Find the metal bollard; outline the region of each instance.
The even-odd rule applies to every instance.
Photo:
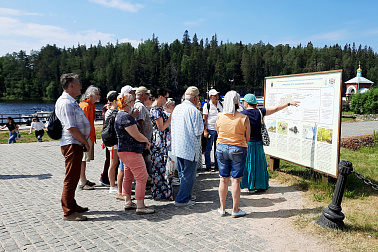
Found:
[[[352,163],[348,161],[342,160],[339,164],[338,168],[339,174],[337,180],[336,186],[333,197],[332,202],[327,208],[323,209],[323,213],[317,221],[317,224],[325,228],[337,229],[344,230],[344,224],[343,219],[344,221],[345,215],[340,211],[342,210],[341,205],[342,199],[346,184],[347,180],[347,176],[353,171]]]

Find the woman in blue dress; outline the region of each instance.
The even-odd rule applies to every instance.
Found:
[[[243,176],[241,180],[241,189],[248,188],[250,193],[257,191],[264,191],[268,189],[269,185],[269,178],[267,168],[267,164],[263,147],[261,131],[261,117],[272,114],[289,106],[297,106],[299,102],[297,101],[293,101],[269,108],[257,108],[257,101],[255,95],[251,94],[247,94],[244,98],[244,104],[245,110],[241,112],[249,117],[251,133],[250,134],[250,139],[248,144],[246,163]]]
[[[169,96],[168,90],[161,88],[151,91],[151,95],[155,100],[152,105],[150,109],[150,116],[153,126],[153,131],[150,150],[151,150],[152,170],[152,179],[151,183],[152,199],[164,199],[173,200],[172,187],[171,182],[171,178],[165,178],[166,166],[168,154],[167,147],[167,134],[169,130],[168,127],[171,121],[171,116],[167,116],[164,112],[162,106],[166,103]]]

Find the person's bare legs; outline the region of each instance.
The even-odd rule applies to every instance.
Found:
[[[232,184],[231,189],[233,201],[233,212],[239,212],[239,204],[241,192],[240,183],[241,178],[232,178],[231,180]]]
[[[136,199],[136,204],[138,209],[141,209],[146,208],[146,207],[144,203],[144,199]],[[131,195],[126,195],[125,198],[125,205],[129,205],[129,206],[133,205],[133,203],[131,199]]]
[[[117,151],[118,150],[114,149],[110,151],[110,163],[108,172],[108,176],[110,184],[111,187],[115,187],[115,173],[117,166],[118,162],[118,158]],[[119,184],[118,175],[117,178],[118,184]],[[118,187],[119,190],[119,185]]]
[[[221,210],[225,210],[225,204],[228,190],[228,186],[230,178],[222,178],[221,176],[220,180],[219,189],[220,207]]]
[[[117,179],[118,189],[118,193],[119,195],[123,195],[122,187],[124,174],[124,171],[119,169],[118,172]]]
[[[83,186],[84,184],[85,186],[85,184],[87,181],[85,173],[86,167],[86,161],[82,161],[81,163],[81,167],[80,180]]]

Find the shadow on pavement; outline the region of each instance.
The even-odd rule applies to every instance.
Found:
[[[321,212],[323,209],[323,207],[315,207],[317,208],[301,209],[282,209],[275,211],[256,212],[252,212],[246,215],[246,218],[255,218],[259,219],[266,218],[286,218],[302,214],[308,214],[316,212],[322,213]]]
[[[149,221],[158,222],[167,220],[179,215],[189,215],[193,213],[199,214],[214,211],[219,207],[219,201],[217,188],[219,184],[218,175],[215,173],[200,173],[200,176],[196,180],[192,195],[196,195],[196,205],[192,206],[178,207],[174,205],[174,201],[158,200],[147,200],[151,196],[146,192],[146,205],[156,210],[155,214],[145,215],[137,215],[134,210],[125,211],[122,209],[114,211],[91,211],[84,213],[89,219],[89,221],[97,221],[120,220],[131,221],[143,218]]]
[[[219,198],[218,194],[219,178],[217,173],[210,173],[206,172],[200,174],[194,187],[193,194],[197,197],[196,201],[196,205],[192,206],[179,207],[175,206],[173,201],[157,200],[151,200],[150,196],[146,191],[146,205],[156,210],[155,214],[145,215],[137,215],[134,210],[130,210],[124,211],[122,206],[117,210],[106,211],[96,210],[90,211],[85,213],[89,220],[94,222],[101,221],[121,220],[126,221],[133,221],[143,219],[153,222],[162,222],[171,219],[175,216],[183,216],[184,220],[179,217],[179,221],[185,221],[186,218],[199,218],[208,218],[201,214],[210,212],[214,212],[214,216],[219,216],[215,213],[219,205]],[[245,217],[249,218],[286,218],[300,214],[304,214],[316,212],[321,212],[322,207],[310,209],[283,209],[258,212],[252,212]],[[240,203],[241,207],[270,207],[288,200],[282,196],[276,198],[270,198],[263,196],[263,198],[244,198]],[[278,187],[273,186],[265,192],[261,193],[255,193],[256,196],[275,194],[284,194],[290,192],[295,192],[299,190],[293,186],[285,187],[278,186]],[[232,201],[231,192],[228,192],[226,203],[226,209],[232,208]],[[245,193],[251,196],[254,194]],[[243,194],[240,196],[243,198]]]
[[[52,178],[52,174],[49,173],[47,174],[28,175],[0,175],[0,180],[18,179],[27,178],[38,178],[40,180],[48,179]]]

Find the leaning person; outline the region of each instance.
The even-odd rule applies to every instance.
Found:
[[[35,131],[35,135],[38,141],[38,142],[42,142],[42,138],[44,134],[44,125],[39,119],[37,116],[34,116],[33,121],[31,124],[29,134],[31,134],[34,127]]]
[[[221,216],[225,216],[226,214],[225,206],[230,178],[232,183],[231,188],[233,203],[233,208],[231,216],[235,218],[244,216],[247,214],[239,208],[239,203],[241,191],[240,184],[240,180],[243,175],[247,150],[247,145],[250,135],[250,125],[248,117],[237,111],[239,107],[240,95],[234,91],[228,91],[224,98],[224,103],[223,112],[218,115],[216,126],[218,134],[218,139],[216,151],[217,160],[219,168],[219,172],[220,180],[219,189],[220,207],[218,211]]]
[[[74,98],[81,94],[82,88],[78,78],[78,75],[73,73],[68,73],[61,76],[60,81],[63,89],[63,93],[58,99],[55,105],[55,112],[62,125],[62,136],[60,141],[61,151],[65,159],[65,169],[66,169],[61,202],[64,214],[64,220],[75,221],[83,221],[87,220],[87,217],[80,214],[81,212],[88,211],[88,207],[82,207],[77,204],[75,198],[75,192],[80,177],[81,167],[81,162],[83,155],[83,147],[89,152],[90,148],[87,138],[89,138],[91,130],[90,124],[87,118]]]
[[[3,126],[0,129],[0,130],[5,128],[6,127],[8,128],[9,132],[9,136],[10,136],[8,140],[8,144],[15,143],[16,143],[17,131],[19,127],[15,122],[12,117],[8,117],[7,119],[7,123]]]
[[[179,191],[175,199],[175,206],[189,206],[195,204],[194,197],[191,195],[195,180],[195,176],[197,164],[200,155],[201,137],[204,130],[204,126],[202,116],[196,106],[199,101],[199,91],[197,87],[191,86],[185,91],[185,100],[180,105],[176,106],[172,114],[171,130],[172,134],[172,141],[171,145],[172,151],[172,155],[177,157],[177,166],[180,182],[180,186]]]
[[[143,150],[149,148],[150,144],[147,138],[140,132],[141,130],[135,119],[131,115],[132,111],[130,107],[134,107],[135,99],[130,93],[125,93],[118,96],[118,105],[119,111],[117,114],[115,122],[115,127],[117,134],[118,142],[117,149],[119,158],[121,159],[124,165],[123,191],[125,195],[125,201],[124,210],[131,210],[136,209],[136,214],[140,215],[147,214],[151,214],[155,212],[154,210],[145,206],[144,201],[146,185],[148,176],[144,160],[142,154]],[[131,199],[132,183],[135,177],[136,182],[135,189],[135,197],[137,204],[133,203]]]
[[[241,188],[243,189],[248,188],[250,193],[254,193],[256,191],[264,191],[268,189],[269,185],[269,180],[267,168],[267,164],[262,142],[261,127],[261,122],[263,117],[274,113],[290,106],[298,106],[299,101],[293,101],[269,108],[257,108],[257,101],[255,95],[251,94],[247,94],[244,98],[244,104],[245,110],[241,112],[249,117],[251,133],[250,134],[250,138],[248,142],[248,146],[246,162],[243,177],[241,181]]]

